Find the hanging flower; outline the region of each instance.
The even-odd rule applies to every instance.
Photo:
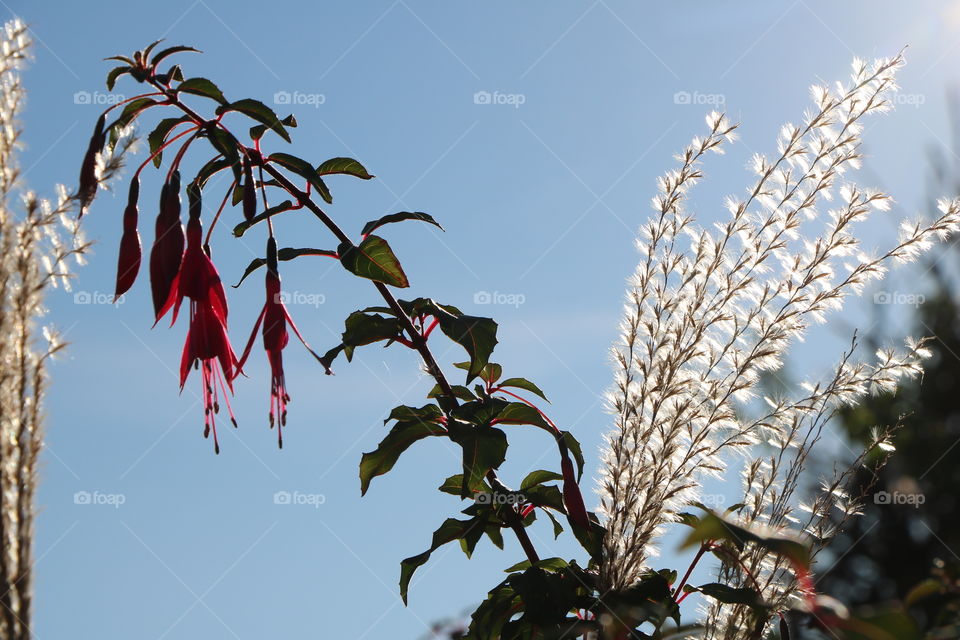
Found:
[[[194,183],[187,187],[190,209],[187,231],[187,246],[169,298],[164,305],[163,313],[172,305],[174,322],[185,297],[190,300],[189,328],[181,359],[180,376],[181,392],[192,367],[200,368],[202,379],[202,395],[204,403],[204,438],[213,432],[215,451],[219,453],[215,419],[220,407],[219,400],[222,395],[233,425],[237,424],[227,397],[233,392],[232,381],[241,371],[227,334],[227,305],[224,289],[218,273],[202,243],[202,226],[200,220],[201,203],[200,190]]]
[[[271,427],[277,426],[279,448],[283,446],[282,427],[286,425],[287,404],[290,400],[286,387],[283,366],[282,352],[288,343],[289,335],[287,329],[288,324],[298,338],[313,356],[319,358],[307,344],[298,330],[284,305],[278,268],[276,240],[271,236],[267,242],[266,274],[265,278],[266,292],[266,301],[259,315],[237,367],[241,369],[249,355],[258,329],[262,325],[263,342],[271,369],[271,384],[269,422]]]

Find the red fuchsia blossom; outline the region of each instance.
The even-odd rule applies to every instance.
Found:
[[[187,188],[190,204],[190,211],[187,229],[187,245],[168,300],[163,305],[159,318],[172,306],[174,323],[184,298],[190,298],[189,326],[181,360],[180,375],[181,392],[192,367],[201,369],[202,395],[204,403],[204,438],[213,432],[215,452],[220,453],[214,416],[219,412],[219,401],[222,393],[232,424],[236,427],[236,421],[229,404],[228,394],[233,392],[232,381],[240,372],[240,366],[227,336],[227,302],[221,279],[202,243],[201,206],[200,191],[194,183]]]
[[[138,214],[139,178],[135,176],[131,181],[127,204],[123,216],[123,231],[120,245],[115,293],[114,300],[118,299],[130,289],[136,279],[140,268],[142,255],[141,244],[138,229]]]
[[[271,369],[271,387],[269,420],[271,429],[276,424],[278,432],[278,444],[281,449],[283,444],[282,427],[286,425],[287,404],[290,400],[286,387],[283,366],[282,351],[287,346],[289,339],[287,328],[288,324],[300,341],[314,356],[318,357],[304,340],[293,321],[283,302],[281,290],[281,283],[278,270],[277,249],[275,239],[270,237],[267,244],[266,273],[265,279],[266,293],[266,301],[256,322],[237,368],[241,368],[249,355],[258,329],[262,325],[263,343]]]

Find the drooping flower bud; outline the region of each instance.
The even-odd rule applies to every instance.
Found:
[[[170,307],[173,301],[173,294],[176,290],[176,283],[184,250],[185,236],[180,217],[181,207],[179,191],[180,185],[180,176],[178,171],[174,171],[169,181],[162,186],[160,200],[160,210],[156,220],[156,234],[150,257],[150,269],[152,293],[156,321],[160,319]]]
[[[96,196],[98,181],[96,172],[97,156],[103,149],[106,139],[104,132],[106,113],[100,115],[97,121],[81,166],[79,180],[78,195],[80,203],[80,216],[82,217]]]
[[[128,291],[135,281],[141,264],[142,252],[140,239],[138,231],[138,210],[139,180],[136,176],[131,180],[127,206],[123,215],[123,231],[121,239],[114,302],[127,291]]]
[[[564,504],[571,522],[585,529],[589,529],[590,525],[589,517],[585,507],[580,489],[577,482],[573,464],[565,450],[561,463],[561,468],[563,479],[563,486],[562,491]]]
[[[253,177],[252,167],[249,159],[243,159],[244,182],[243,201],[243,214],[246,221],[250,221],[256,214],[256,189]]]

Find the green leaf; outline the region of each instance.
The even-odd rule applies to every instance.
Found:
[[[361,231],[361,235],[365,236],[368,235],[378,228],[386,224],[399,222],[409,220],[417,220],[429,223],[444,231],[443,227],[431,216],[425,213],[419,212],[399,212],[384,216],[376,220],[370,221],[366,223]]]
[[[332,202],[332,197],[328,188],[320,176],[312,166],[304,160],[291,154],[279,152],[270,155],[267,160],[276,163],[306,179],[328,204]]]
[[[193,181],[202,189],[211,177],[222,170],[230,167],[232,163],[227,159],[220,157],[215,157],[206,163],[198,172]]]
[[[131,69],[129,66],[120,66],[113,69],[107,74],[106,85],[109,91],[113,90],[116,81],[121,75],[130,73]]]
[[[206,130],[204,134],[209,140],[212,146],[229,161],[229,167],[239,163],[238,140],[231,134],[218,127]]]
[[[498,429],[486,426],[474,426],[454,420],[448,426],[448,431],[452,440],[461,446],[463,453],[463,477],[461,487],[461,497],[466,498],[483,485],[485,476],[490,470],[498,468],[505,460],[508,443],[505,433]]]
[[[943,593],[945,589],[945,585],[939,580],[930,578],[922,581],[910,589],[904,599],[904,604],[908,607],[912,607],[918,602],[929,597]]]
[[[543,510],[552,522],[555,538],[556,540],[563,531],[563,527],[557,519],[550,510]]]
[[[351,158],[337,157],[328,160],[322,163],[315,171],[320,175],[324,175],[339,174],[350,175],[364,180],[368,180],[374,177],[364,167],[360,162]]]
[[[720,583],[709,583],[699,586],[685,585],[685,591],[689,588],[690,590],[702,593],[723,603],[730,604],[742,604],[757,610],[764,611],[769,609],[770,605],[765,602],[760,594],[755,590],[751,588],[736,588]]]
[[[160,121],[154,129],[148,136],[148,142],[151,154],[155,153],[163,144],[171,130],[178,125],[190,121],[189,115],[177,118],[166,118]],[[158,153],[153,159],[153,163],[156,167],[160,167],[162,162],[162,153]]]
[[[563,501],[563,497],[559,489],[554,485],[541,485],[532,486],[522,491],[526,499],[537,507],[552,509],[562,514],[566,514],[566,510]]]
[[[525,477],[521,483],[520,488],[521,491],[547,482],[562,480],[562,475],[552,471],[542,470],[536,470],[531,472]]]
[[[350,314],[345,321],[345,330],[342,335],[342,344],[348,361],[352,360],[353,350],[357,347],[384,340],[393,340],[400,335],[401,329],[398,319],[393,317],[386,317],[374,314],[368,314],[358,311]]]
[[[450,542],[463,538],[475,527],[483,527],[476,517],[469,520],[460,520],[449,518],[434,532],[430,548],[425,552],[403,560],[401,564],[400,593],[404,603],[406,605],[410,580],[417,569],[428,561],[433,551]]]
[[[220,115],[229,111],[236,111],[244,114],[261,123],[266,125],[288,142],[291,142],[290,136],[273,110],[258,100],[246,98],[227,104],[225,104],[217,108],[216,113]]]
[[[554,430],[536,409],[520,402],[510,402],[499,414],[496,419],[499,423],[520,425],[521,424],[527,424],[539,427],[554,435]]]
[[[490,386],[502,376],[502,366],[496,363],[490,363],[488,362],[481,371],[479,375],[480,378]],[[471,363],[469,362],[460,362],[458,363],[454,363],[454,366],[469,372]]]
[[[451,388],[455,397],[466,402],[475,401],[477,398],[470,389],[462,385],[452,385]],[[439,398],[444,396],[443,390],[441,389],[439,385],[435,385],[428,394],[427,398]]]
[[[181,45],[173,46],[162,50],[154,56],[151,62],[151,66],[156,67],[157,64],[167,57],[180,52],[194,52],[201,53],[201,51],[192,47]]]
[[[394,408],[384,423],[394,420],[401,421],[422,421],[435,422],[439,420],[443,415],[442,411],[435,404],[428,404],[418,408],[405,405],[402,405]]]
[[[542,569],[552,573],[558,572],[570,566],[568,562],[562,558],[558,557],[553,557],[540,560],[534,563],[527,560],[518,563],[504,570],[506,573],[510,573],[524,571],[532,567]]]
[[[144,97],[136,99],[126,104],[119,117],[107,128],[112,131],[122,129],[128,125],[145,110],[160,103],[153,99]]]
[[[709,510],[700,520],[699,524],[690,532],[680,548],[688,548],[709,540],[724,540],[729,541],[735,545],[737,549],[742,549],[746,543],[751,543],[783,556],[792,562],[795,567],[809,568],[810,560],[810,548],[805,544],[797,540],[777,535],[771,535],[751,531],[739,525],[729,522]]]
[[[286,200],[267,209],[249,220],[245,220],[236,225],[233,230],[234,237],[242,237],[245,232],[251,227],[277,214],[294,209],[293,201]],[[238,189],[240,193],[242,198],[242,190]]]
[[[346,269],[355,275],[401,288],[409,287],[409,282],[399,262],[386,241],[378,236],[370,235],[363,240],[358,247],[346,242],[342,243],[338,248],[341,262]]]
[[[541,389],[532,382],[523,378],[515,377],[503,381],[498,384],[499,387],[506,387],[517,388],[531,392],[549,402],[549,401]]]
[[[461,315],[457,316],[441,310],[436,316],[441,330],[446,336],[463,347],[471,358],[471,364],[465,381],[469,384],[475,377],[479,376],[486,365],[498,341],[496,336],[498,324],[489,318]]]
[[[359,472],[361,483],[361,494],[365,495],[373,478],[384,474],[390,471],[402,453],[408,449],[414,442],[430,436],[444,435],[445,431],[441,425],[420,421],[398,422],[373,451],[363,454],[360,463]]]
[[[336,257],[335,252],[320,249],[306,248],[281,248],[278,252],[277,256],[280,261],[289,261],[301,256],[319,256]],[[258,269],[266,264],[265,258],[255,258],[250,263],[243,274],[240,280],[233,288],[238,288],[247,277]]]
[[[187,79],[176,86],[177,91],[209,98],[223,105],[227,104],[227,101],[220,89],[211,81],[205,78],[198,77]]]

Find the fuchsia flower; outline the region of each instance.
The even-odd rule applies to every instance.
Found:
[[[200,191],[192,183],[187,189],[190,205],[190,211],[186,235],[187,245],[170,292],[170,296],[163,305],[158,320],[173,305],[173,324],[185,297],[190,299],[190,320],[180,366],[181,392],[192,367],[201,369],[204,409],[204,437],[208,437],[212,430],[216,454],[220,452],[214,416],[219,412],[219,400],[221,392],[233,425],[237,424],[229,403],[228,394],[233,392],[232,381],[242,371],[227,335],[227,302],[221,279],[202,243]]]
[[[299,332],[283,303],[277,258],[277,247],[273,237],[268,239],[266,264],[267,272],[265,277],[266,293],[266,301],[256,322],[238,365],[238,369],[242,367],[250,353],[257,330],[262,325],[263,342],[271,369],[271,387],[269,421],[271,429],[276,424],[278,432],[278,445],[282,448],[282,427],[286,424],[287,404],[290,400],[286,387],[283,366],[282,351],[288,345],[289,336],[287,329],[287,323],[298,338],[313,355],[317,357]]]

